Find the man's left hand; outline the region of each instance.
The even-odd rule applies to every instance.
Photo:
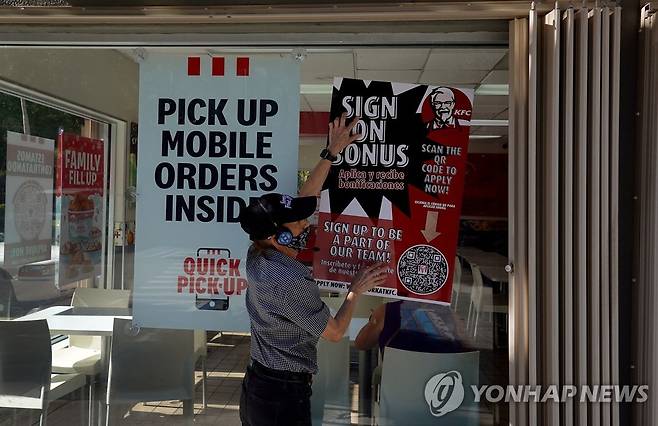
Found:
[[[335,156],[341,152],[345,147],[362,137],[362,134],[357,134],[355,135],[351,134],[352,129],[355,127],[359,120],[359,117],[354,117],[351,122],[347,125],[347,114],[343,113],[340,117],[337,117],[334,121],[329,123],[329,144],[327,148],[331,154]]]

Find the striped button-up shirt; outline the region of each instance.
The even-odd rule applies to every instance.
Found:
[[[248,285],[246,297],[246,305],[251,321],[251,358],[270,368],[288,371],[317,373],[317,356],[316,345],[330,318],[329,308],[322,302],[317,285],[313,279],[308,268],[296,260],[273,249],[260,250],[251,246],[248,252],[246,266]]]

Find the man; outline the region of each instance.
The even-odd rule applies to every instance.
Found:
[[[434,120],[428,123],[428,129],[433,130],[438,130],[446,128],[454,128],[459,127],[459,121],[454,117],[455,101],[455,96],[452,90],[446,87],[438,87],[430,93],[430,101],[434,114]]]
[[[249,285],[245,302],[251,319],[251,362],[243,381],[240,405],[240,418],[244,426],[293,425],[311,425],[310,402],[312,374],[317,373],[316,346],[320,337],[336,343],[342,338],[349,326],[356,302],[361,294],[386,281],[387,267],[380,264],[362,268],[354,278],[343,303],[337,314],[332,317],[327,306],[321,301],[317,285],[312,278],[309,269],[294,258],[304,246],[310,230],[307,218],[314,214],[317,199],[335,156],[361,135],[350,135],[358,120],[354,119],[348,126],[344,114],[329,124],[329,144],[301,190],[298,198],[280,194],[267,194],[258,199],[241,212],[240,224],[253,242],[248,252],[246,266]]]

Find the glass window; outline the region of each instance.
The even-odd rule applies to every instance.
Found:
[[[0,144],[2,148],[2,183],[0,220],[3,240],[0,252],[3,279],[1,283],[2,315],[11,318],[53,305],[68,304],[76,287],[103,286],[102,265],[106,226],[106,181],[92,184],[84,174],[85,169],[97,165],[72,165],[79,156],[89,153],[80,146],[88,140],[98,141],[99,176],[103,177],[107,148],[108,125],[9,94],[0,92],[0,105],[2,120],[0,127]],[[70,176],[59,176],[68,172]]]
[[[381,401],[381,384],[395,383],[399,375],[414,369],[419,376],[444,372],[440,366],[428,364],[409,364],[403,359],[393,358],[392,364],[385,363],[387,347],[427,354],[425,359],[462,365],[462,376],[474,377],[479,385],[508,385],[508,293],[506,272],[508,231],[507,146],[507,49],[498,47],[448,48],[406,48],[366,48],[310,53],[302,64],[300,159],[300,175],[312,168],[326,144],[326,127],[331,101],[331,85],[333,75],[406,83],[424,83],[476,89],[470,140],[456,264],[458,272],[453,282],[452,306],[446,306],[365,296],[352,322],[350,342],[349,398],[342,400],[343,410],[337,394],[325,395],[324,412],[313,412],[316,417],[323,415],[325,422],[340,422],[348,413],[353,424],[366,424],[381,408],[380,404],[405,404],[395,400]],[[482,403],[477,409],[476,424],[508,425],[507,403],[497,404]],[[366,327],[371,311],[384,323],[374,339],[356,339],[361,328]],[[387,395],[400,396],[413,391],[422,399],[425,383],[417,383],[417,389],[397,389]],[[324,380],[341,375],[341,365],[325,362],[333,371],[321,374]],[[342,298],[337,294],[325,294],[326,299],[337,308]],[[330,355],[329,344],[320,344],[320,351]],[[477,353],[476,359],[465,357],[466,353]],[[427,410],[424,421],[432,422]],[[388,374],[395,379],[391,381],[382,378]]]
[[[108,388],[108,365],[112,356],[117,381],[130,367],[125,357],[111,351],[131,342],[130,337],[143,336],[141,349],[125,345],[125,353],[145,354],[151,344],[153,361],[167,378],[180,365],[166,365],[179,354],[171,342],[190,341],[192,345],[177,345],[194,352],[194,402],[173,400],[139,402],[111,410],[111,424],[161,423],[174,425],[191,413],[200,418],[238,424],[241,383],[249,361],[250,335],[229,330],[195,330],[192,336],[173,333],[167,337],[130,328],[130,291],[133,285],[133,244],[138,223],[132,223],[138,198],[135,193],[137,116],[139,87],[138,59],[132,50],[82,49],[65,53],[70,59],[80,55],[87,65],[78,71],[64,65],[53,50],[43,49],[55,64],[54,82],[72,78],[65,71],[79,72],[81,84],[68,99],[63,91],[58,94],[65,101],[89,106],[106,115],[119,116],[129,125],[131,143],[117,155],[119,176],[110,176],[110,125],[12,94],[0,92],[0,201],[3,242],[0,284],[0,315],[11,319],[73,304],[76,309],[66,312],[78,319],[79,334],[62,341],[53,340],[53,365],[59,362],[57,373],[72,372],[94,378],[92,398],[102,401]],[[301,188],[326,145],[333,76],[372,80],[448,85],[476,89],[456,264],[459,273],[453,282],[452,306],[403,301],[367,296],[363,297],[351,325],[348,339],[340,343],[319,342],[318,351],[320,372],[313,384],[312,414],[318,424],[370,424],[383,405],[403,402],[382,399],[382,394],[412,393],[422,400],[428,379],[444,371],[440,364],[459,365],[460,373],[481,385],[508,384],[508,328],[507,243],[509,231],[507,221],[507,47],[346,47],[308,48],[301,64],[299,158],[298,182]],[[9,146],[21,146],[23,139],[41,146],[52,140],[52,176],[42,177],[48,209],[43,225],[49,228],[50,251],[37,260],[9,262],[4,245],[18,242],[16,226],[9,223],[6,211],[43,200],[35,195],[20,204],[13,192],[27,179],[6,165],[11,161],[18,162],[19,154],[9,154]],[[108,210],[113,198],[124,210],[127,238],[115,254],[111,272],[118,284],[105,282],[104,266],[113,247],[113,223],[108,223]],[[49,422],[87,422],[79,405],[88,394],[66,396],[50,406]],[[507,403],[472,406],[477,424],[508,425]],[[119,318],[120,329],[92,332],[85,319],[94,314]],[[405,371],[418,378],[415,389],[381,389]],[[375,313],[384,327],[371,339],[356,339]],[[80,290],[78,302],[71,299],[78,288],[121,289],[84,299]],[[342,294],[322,292],[323,300],[335,311],[340,305]],[[20,154],[27,169],[47,155],[35,149],[32,155]],[[424,362],[412,363],[395,357],[395,349],[413,352]],[[133,384],[145,393],[157,390],[158,382]],[[109,193],[111,178],[117,179],[128,190]],[[11,412],[0,408],[0,422],[14,419]],[[63,356],[79,360],[79,366],[63,366]],[[219,54],[222,49],[197,49],[200,54]],[[90,92],[101,91],[106,99],[90,99]],[[14,424],[21,424],[30,414],[20,413]],[[264,53],[289,53],[290,49],[273,49]],[[307,252],[305,260],[311,263],[313,252]],[[126,115],[115,113],[119,104]],[[21,63],[11,65],[14,75]],[[93,415],[104,416],[104,407]]]

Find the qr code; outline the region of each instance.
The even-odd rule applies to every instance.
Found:
[[[404,252],[398,261],[398,276],[401,282],[406,289],[416,294],[425,295],[433,293],[439,290],[447,281],[449,269],[447,261],[445,257],[437,248],[427,245],[417,245],[411,247]]]

